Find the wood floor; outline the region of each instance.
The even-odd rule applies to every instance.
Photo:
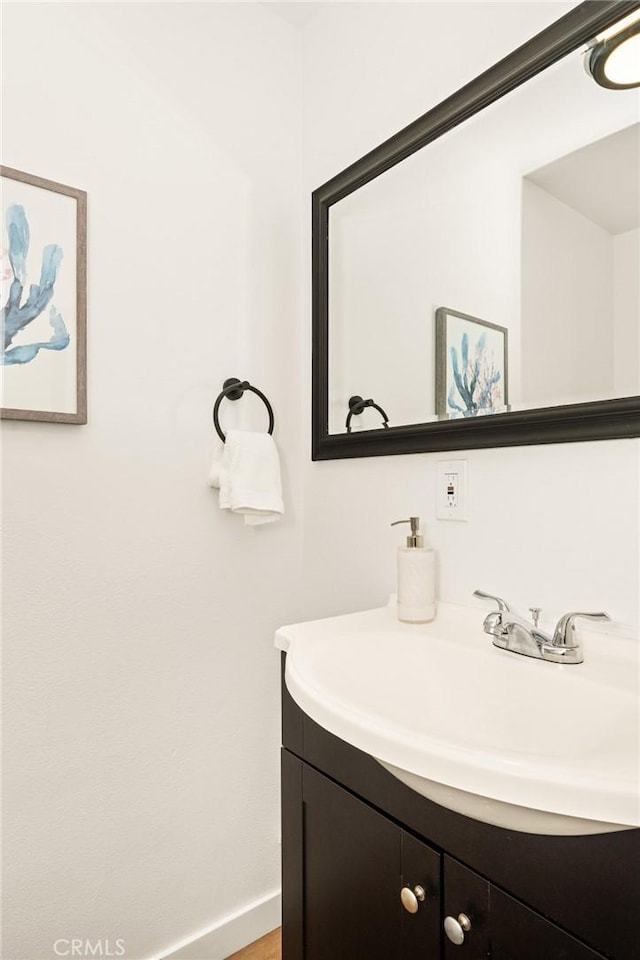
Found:
[[[228,960],[281,960],[281,930],[277,929],[251,944],[238,952],[233,954]]]

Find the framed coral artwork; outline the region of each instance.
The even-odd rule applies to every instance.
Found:
[[[87,422],[86,405],[86,192],[3,166],[0,170],[3,220],[2,260],[2,321],[3,345],[0,369],[1,418],[83,424]]]
[[[508,411],[508,332],[505,328],[441,306],[436,311],[436,363],[435,367],[436,413],[439,419],[471,418]]]

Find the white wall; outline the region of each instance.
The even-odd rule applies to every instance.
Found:
[[[614,238],[609,232],[526,178],[522,182],[522,399],[525,406],[532,407],[616,397],[614,372]]]
[[[640,390],[640,228],[617,235],[614,239],[614,289],[613,314],[615,335],[614,344],[614,363],[616,392],[617,396],[637,395]]]
[[[129,959],[157,956],[279,888],[278,757],[279,660],[271,644],[274,626],[300,617],[301,461],[299,406],[299,50],[292,29],[258,4],[8,4],[3,4],[3,163],[88,190],[89,213],[89,424],[85,426],[3,423],[5,728],[4,733],[4,960],[50,960],[57,938],[124,940]],[[256,530],[221,512],[206,479],[215,442],[210,409],[225,377],[234,375],[254,381],[273,401],[288,511],[286,521]],[[260,429],[265,412],[248,397],[239,409],[228,403],[223,412],[227,424],[240,417]]]
[[[639,443],[631,440],[456,453],[469,461],[469,522],[434,521],[435,464],[452,455],[432,454],[307,464],[305,471],[305,564],[308,615],[323,615],[383,603],[395,584],[395,546],[401,540],[389,521],[420,513],[427,521],[427,532],[439,551],[441,599],[475,605],[470,592],[476,587],[508,597],[521,611],[538,604],[548,616],[571,609],[607,608],[621,631],[638,631],[638,541]],[[304,71],[304,177],[307,190],[315,188],[572,7],[572,3],[331,4],[306,32]]]

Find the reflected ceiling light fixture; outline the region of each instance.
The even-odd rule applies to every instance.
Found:
[[[585,66],[587,71],[599,85],[611,89],[628,89],[640,86],[640,12],[636,11],[594,39],[585,53]]]

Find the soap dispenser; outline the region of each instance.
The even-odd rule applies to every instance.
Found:
[[[411,533],[406,539],[406,547],[399,547],[397,558],[397,616],[400,621],[412,623],[423,623],[433,620],[436,614],[435,599],[435,553],[429,545],[425,546],[420,530],[420,517],[412,517],[407,520],[395,521],[391,526],[408,522],[411,526]]]

